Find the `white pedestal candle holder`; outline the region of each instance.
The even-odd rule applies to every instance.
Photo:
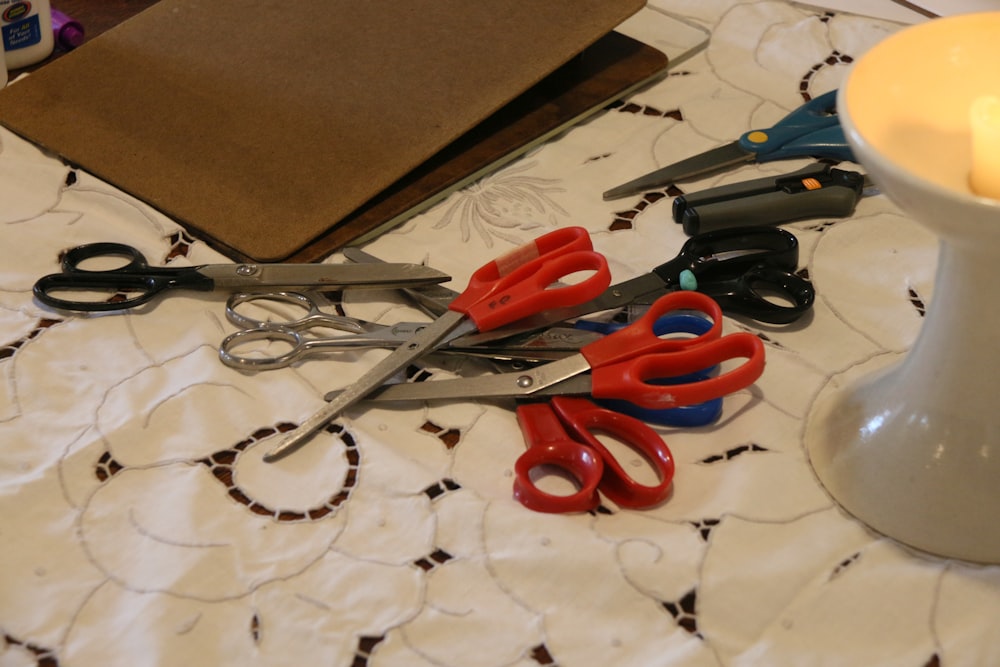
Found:
[[[902,30],[878,44],[855,63],[838,95],[838,114],[854,153],[878,187],[904,211],[940,237],[939,261],[929,308],[915,343],[902,359],[852,382],[836,376],[819,395],[804,427],[804,442],[815,472],[826,489],[845,509],[872,528],[903,543],[937,555],[987,563],[1000,563],[1000,201],[984,194],[992,182],[1000,193],[1000,175],[982,156],[1000,159],[1000,145],[990,143],[998,128],[977,129],[969,114],[975,102],[988,95],[1000,96],[1000,11],[937,19]]]

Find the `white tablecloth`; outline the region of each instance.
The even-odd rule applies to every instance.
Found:
[[[819,293],[810,321],[785,328],[727,319],[726,330],[757,332],[767,344],[767,369],[753,388],[728,398],[719,424],[691,429],[659,427],[679,463],[672,498],[650,511],[622,511],[609,502],[591,514],[545,515],[526,510],[511,497],[512,464],[524,447],[514,416],[501,404],[466,402],[387,409],[355,408],[304,450],[273,465],[261,462],[276,433],[320,408],[323,394],[357,378],[383,351],[358,352],[252,375],[219,364],[216,346],[234,328],[223,316],[224,295],[176,294],[136,311],[92,316],[54,312],[32,300],[32,282],[55,269],[60,251],[85,242],[118,241],[136,245],[154,262],[179,266],[226,260],[156,211],[0,130],[0,664],[81,666],[254,664],[410,666],[649,665],[984,665],[1000,663],[1000,569],[923,556],[870,531],[842,511],[817,483],[801,444],[802,421],[826,379],[874,358],[905,351],[919,328],[936,264],[936,240],[881,196],[864,199],[852,218],[788,224],[802,244],[801,264]],[[600,192],[629,178],[772,123],[806,99],[839,86],[851,61],[898,26],[771,1],[657,0],[629,27],[654,43],[663,8],[711,31],[710,44],[657,83],[371,243],[367,249],[385,260],[426,262],[453,275],[457,289],[485,261],[558,226],[582,225],[609,259],[616,282],[644,272],[675,254],[686,237],[670,217],[671,197],[602,201]],[[349,314],[383,322],[420,315],[391,293],[345,295],[342,307]],[[684,191],[797,169],[807,160],[744,167],[685,185]]]

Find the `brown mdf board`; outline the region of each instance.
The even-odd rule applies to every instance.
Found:
[[[265,261],[317,259],[345,242],[331,239],[331,231],[350,226],[379,197],[402,179],[575,58],[645,4],[640,0],[498,0],[484,3],[461,0],[305,0],[301,2],[164,0],[0,92],[0,123],[67,161],[149,203],[235,258]],[[354,225],[366,234],[391,218]]]
[[[287,259],[291,261],[316,261],[346,245],[362,243],[429,208],[457,189],[510,162],[531,149],[658,77],[667,69],[668,59],[663,53],[626,36],[612,32],[432,157]]]

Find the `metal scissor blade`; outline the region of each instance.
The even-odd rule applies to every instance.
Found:
[[[199,273],[214,281],[215,289],[234,289],[247,292],[266,290],[331,290],[351,288],[384,289],[434,284],[450,280],[450,276],[423,264],[397,264],[364,265],[360,264],[231,264],[210,265],[199,268]]]
[[[426,312],[434,316],[439,316],[448,310],[448,305],[460,294],[455,291],[441,285],[427,285],[413,288],[402,287],[402,291]],[[348,247],[343,249],[343,255],[351,261],[360,264],[367,264],[386,265],[385,261],[378,258],[356,247]]]
[[[394,401],[411,401],[516,397],[533,395],[555,385],[561,385],[565,381],[589,370],[590,366],[582,355],[578,355],[555,361],[520,372],[465,378],[386,385],[367,395],[364,400],[383,402]],[[346,392],[339,390],[327,393],[326,400],[337,402]]]
[[[266,462],[273,462],[296,450],[305,443],[307,439],[348,408],[376,390],[398,372],[434,348],[455,331],[461,331],[463,323],[472,328],[476,325],[463,314],[455,311],[449,311],[420,331],[406,343],[398,347],[388,356],[384,358],[322,409],[301,423],[299,427],[290,433],[263,457]]]
[[[457,339],[450,344],[454,347],[468,347],[488,344],[515,336],[544,329],[565,321],[591,314],[627,306],[637,298],[649,294],[661,296],[665,285],[663,280],[654,273],[647,273],[609,287],[606,291],[594,299],[577,306],[551,309],[500,328],[484,332],[476,332]]]
[[[734,165],[754,161],[756,152],[746,150],[737,142],[732,142],[677,162],[620,185],[603,193],[603,199],[607,201],[637,194],[669,185],[674,182],[708,173]]]

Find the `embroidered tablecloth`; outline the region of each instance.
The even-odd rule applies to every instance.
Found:
[[[245,374],[219,363],[216,346],[234,327],[223,317],[224,296],[179,293],[132,312],[86,315],[55,312],[33,301],[30,287],[39,276],[55,271],[60,251],[90,241],[119,241],[136,246],[153,261],[178,266],[227,261],[167,218],[88,174],[67,166],[4,130],[0,135],[0,666],[204,665],[503,666],[558,665],[985,665],[1000,662],[1000,569],[923,556],[870,531],[840,510],[817,482],[801,445],[802,421],[826,379],[878,356],[906,351],[920,325],[936,264],[936,240],[881,195],[863,199],[852,217],[787,224],[801,241],[801,272],[814,282],[819,297],[809,322],[780,327],[727,318],[726,331],[752,331],[765,341],[768,367],[754,387],[726,399],[722,420],[708,428],[658,428],[678,460],[673,495],[650,511],[622,510],[608,501],[591,514],[551,515],[528,512],[511,495],[512,467],[524,444],[509,405],[470,401],[387,409],[357,406],[296,455],[269,465],[261,457],[278,435],[320,408],[326,391],[347,386],[386,351],[343,352],[281,370]],[[853,60],[899,25],[774,1],[656,0],[622,29],[656,45],[668,14],[712,33],[706,48],[674,66],[668,76],[368,245],[367,250],[385,260],[425,262],[452,275],[457,289],[484,262],[557,226],[582,225],[609,260],[616,282],[639,274],[673,256],[686,238],[670,216],[672,195],[709,186],[794,170],[807,160],[748,166],[635,198],[604,203],[601,192],[639,174],[772,123],[806,100],[839,85]],[[394,293],[344,293],[335,306],[349,315],[382,322],[423,316]]]

